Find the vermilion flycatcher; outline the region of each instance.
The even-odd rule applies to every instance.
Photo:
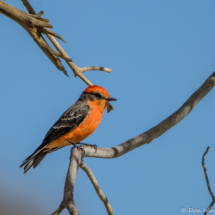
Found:
[[[103,88],[99,86],[94,85],[86,88],[80,97],[78,101],[65,112],[51,128],[46,135],[42,143],[34,152],[34,153],[24,160],[20,167],[23,167],[25,164],[24,170],[24,174],[33,166],[35,169],[42,160],[48,153],[55,151],[65,146],[71,145],[81,144],[80,141],[81,141],[90,135],[96,130],[100,123],[104,112],[106,107],[107,107],[108,112],[114,108],[109,104],[109,101],[116,101],[116,99],[110,97],[109,93]]]

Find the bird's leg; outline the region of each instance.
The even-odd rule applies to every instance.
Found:
[[[77,145],[69,140],[67,141],[74,146],[75,148],[76,146]]]
[[[74,146],[74,147],[71,148],[71,152],[73,148],[76,148],[82,150],[84,153],[85,156],[85,150],[80,146],[78,146],[76,145],[80,143],[74,143],[68,140],[68,142]]]

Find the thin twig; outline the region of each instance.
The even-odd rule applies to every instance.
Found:
[[[75,63],[70,61],[66,61],[68,65],[69,65],[73,72],[75,76],[77,76],[81,79],[88,85],[93,85],[82,73],[87,71],[90,70],[96,70],[105,71],[110,73],[112,70],[107,68],[101,67],[95,67],[97,66],[93,67],[88,67],[80,68],[74,64]],[[61,55],[69,58],[69,56],[67,54],[60,45],[55,38],[51,35],[47,34],[47,36],[50,40]]]
[[[90,66],[88,67],[80,68],[80,70],[82,73],[88,71],[93,70],[97,70],[106,72],[110,73],[112,70],[108,68],[101,67],[95,66]]]
[[[57,38],[62,40],[62,41],[66,43],[66,40],[62,37],[56,33],[51,30],[52,29],[46,28],[38,28],[38,31],[41,33],[43,33],[47,35],[48,34],[49,34]]]
[[[52,214],[50,215],[59,215],[65,208],[63,201],[62,201],[58,209]]]
[[[112,215],[114,214],[111,206],[107,198],[102,191],[97,181],[92,172],[86,164],[82,162],[80,165],[80,166],[85,172],[89,178],[95,189],[97,194],[104,204],[105,207],[107,211],[108,215]]]
[[[77,76],[83,80],[87,85],[94,85],[83,75],[82,74],[79,70],[79,66],[78,68],[72,61],[66,61],[67,63],[70,67],[75,75],[76,76]],[[47,35],[47,36],[49,39],[53,44],[57,50],[58,50],[61,55],[66,57],[69,58],[69,57],[57,41],[52,35],[48,34]]]
[[[208,189],[209,192],[212,198],[212,202],[205,212],[204,215],[206,215],[210,210],[213,206],[215,202],[215,198],[210,186],[209,179],[208,180],[207,170],[204,162],[205,160],[205,158],[210,149],[210,147],[207,147],[207,148],[202,158],[202,168],[203,166],[205,176]]]

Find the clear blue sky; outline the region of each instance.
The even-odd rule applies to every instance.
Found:
[[[151,128],[177,110],[188,98],[215,70],[215,1],[185,0],[176,1],[166,0],[162,1],[156,0],[147,1],[143,0],[129,1],[112,0],[106,1],[92,0],[34,1],[30,0],[36,12],[45,11],[43,17],[49,19],[54,31],[64,37],[68,43],[59,42],[78,67],[91,66],[103,66],[113,69],[111,74],[98,71],[91,71],[84,73],[91,82],[107,89],[118,101],[113,104],[116,109],[109,114],[105,113],[99,128],[85,142],[98,145],[100,147],[113,147]],[[66,109],[75,103],[87,85],[73,76],[72,72],[63,61],[70,77],[66,77],[62,72],[58,71],[25,31],[15,22],[0,14],[1,31],[0,36],[1,58],[0,93],[0,132],[1,138],[0,163],[0,199],[22,203],[13,205],[14,209],[25,207],[23,203],[34,205],[41,214],[50,214],[56,210],[62,199],[65,178],[69,164],[70,146],[62,149],[47,156],[36,169],[31,169],[25,176],[18,165],[40,145],[47,131]],[[90,167],[111,204],[116,215],[121,214],[180,215],[182,207],[201,209],[208,207],[211,202],[211,197],[208,192],[201,164],[202,156],[208,146],[212,147],[205,160],[212,189],[215,194],[215,142],[214,138],[215,106],[215,89],[213,89],[184,120],[159,138],[119,158],[110,160],[91,158],[84,158],[85,163]],[[76,180],[74,196],[81,215],[97,215],[106,214],[105,209],[84,172],[80,169]],[[21,1],[7,0],[8,3],[26,12]],[[69,214],[66,210],[61,215]]]

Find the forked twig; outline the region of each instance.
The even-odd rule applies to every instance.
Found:
[[[88,86],[93,84],[81,73],[91,70],[97,70],[104,71],[110,73],[111,69],[96,66],[80,68],[74,64],[70,58],[55,39],[54,37],[58,38],[65,42],[66,42],[64,38],[49,29],[53,27],[53,26],[49,24],[49,20],[41,17],[43,14],[43,10],[37,14],[36,13],[33,8],[27,0],[22,0],[23,4],[28,9],[29,14],[22,11],[0,0],[0,13],[12,19],[22,26],[26,30],[36,43],[42,50],[57,68],[58,69],[68,76],[68,75],[59,58],[61,58],[65,60],[72,70],[75,76],[77,76],[83,80]],[[42,34],[46,35],[56,48],[58,52],[52,49],[47,42],[43,38]]]
[[[205,212],[204,215],[206,215],[210,210],[213,206],[215,202],[215,198],[210,186],[209,179],[208,180],[207,170],[204,162],[205,160],[205,158],[210,149],[210,147],[207,147],[207,148],[202,158],[202,168],[203,166],[205,176],[208,189],[209,192],[212,198],[212,202]]]
[[[42,13],[42,11],[37,15],[27,0],[22,0],[23,3],[26,7],[30,13],[30,14],[24,12],[2,1],[0,1],[0,13],[1,13],[6,16],[13,20],[23,27],[33,39],[36,43],[56,67],[66,75],[67,75],[67,73],[61,62],[59,58],[60,57],[66,60],[71,60],[67,58],[66,58],[52,49],[47,43],[44,39],[40,31],[44,28],[52,28],[53,26],[48,23],[49,20],[41,17]],[[55,33],[50,30],[54,35]]]
[[[64,59],[72,70],[75,76],[77,76],[83,80],[87,85],[94,85],[81,73],[91,70],[97,70],[104,71],[110,73],[112,70],[108,68],[92,66],[93,67],[88,67],[80,68],[75,65],[74,62],[71,61],[69,57],[54,37],[56,37],[66,42],[61,36],[53,32],[48,28],[41,28],[37,30],[41,33],[47,34],[46,35],[58,51],[60,54],[61,55],[56,55],[56,52],[54,56],[58,56]],[[36,13],[28,1],[29,0],[22,0],[23,3],[27,9],[29,13],[30,13],[37,17],[42,15],[43,13],[44,12],[40,12],[40,13],[36,15]]]
[[[94,85],[81,73],[91,70],[97,70],[104,71],[109,73],[113,70],[107,68],[101,67],[95,67],[97,66],[92,67],[88,67],[80,68],[73,63],[75,62],[67,61],[66,61],[69,66],[72,70],[75,76],[77,76],[83,80],[87,85]],[[52,42],[55,47],[59,52],[61,55],[66,57],[69,58],[69,56],[67,54],[60,45],[57,41],[52,35],[48,34],[47,35],[47,36],[51,42]]]

